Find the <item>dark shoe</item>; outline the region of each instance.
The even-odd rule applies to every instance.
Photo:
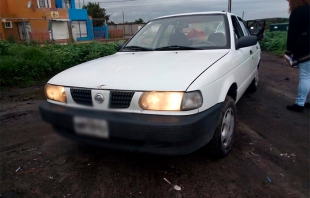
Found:
[[[310,109],[310,102],[306,102],[304,106],[305,107],[308,109]]]
[[[300,106],[296,104],[292,105],[287,105],[287,109],[292,111],[299,112],[303,112],[304,108],[303,106]]]

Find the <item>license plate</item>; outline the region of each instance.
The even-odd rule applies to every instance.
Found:
[[[74,117],[74,128],[77,134],[82,135],[92,136],[94,137],[105,138],[105,139],[109,138],[108,124],[106,120],[93,119],[82,117],[76,117],[78,116]]]

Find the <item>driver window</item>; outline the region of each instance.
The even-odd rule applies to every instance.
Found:
[[[245,36],[249,36],[250,35],[249,32],[244,23],[242,20],[239,20],[239,22],[243,31]]]
[[[244,34],[241,27],[239,22],[235,16],[230,17],[232,18],[233,28],[234,28],[235,38],[239,39],[240,38],[244,36]]]

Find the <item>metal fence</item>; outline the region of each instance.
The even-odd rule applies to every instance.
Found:
[[[132,36],[145,25],[143,24],[113,24],[109,25],[109,30],[123,30],[124,37],[125,36]]]
[[[30,40],[38,43],[49,43],[51,40],[50,32],[38,32],[32,33],[31,31],[30,36]]]
[[[122,38],[124,37],[124,33],[122,29],[116,30],[108,30],[109,33],[107,37],[106,32],[106,30],[104,29],[102,29],[94,27],[94,31],[93,29],[94,35],[94,39],[107,39],[118,38]]]

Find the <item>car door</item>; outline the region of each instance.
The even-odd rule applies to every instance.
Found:
[[[251,48],[252,54],[252,60],[254,61],[250,62],[253,64],[251,64],[252,70],[251,76],[255,75],[253,74],[257,68],[258,65],[260,60],[260,51],[261,53],[259,42],[257,42],[257,44],[252,46],[252,50]],[[248,29],[243,21],[239,16],[238,18],[239,22],[241,27],[243,31],[245,36],[249,36],[251,35]]]
[[[252,77],[256,67],[256,64],[253,56],[256,51],[257,50],[255,44],[254,46],[244,47],[245,48],[236,49],[236,63],[238,66],[237,71],[238,69],[237,75],[238,97],[239,99],[241,96],[245,91],[251,82],[253,77]],[[238,40],[245,36],[248,36],[248,32],[244,31],[241,25],[239,20],[236,16],[232,15],[231,14],[231,18],[233,26],[235,38],[235,43],[238,43]]]

